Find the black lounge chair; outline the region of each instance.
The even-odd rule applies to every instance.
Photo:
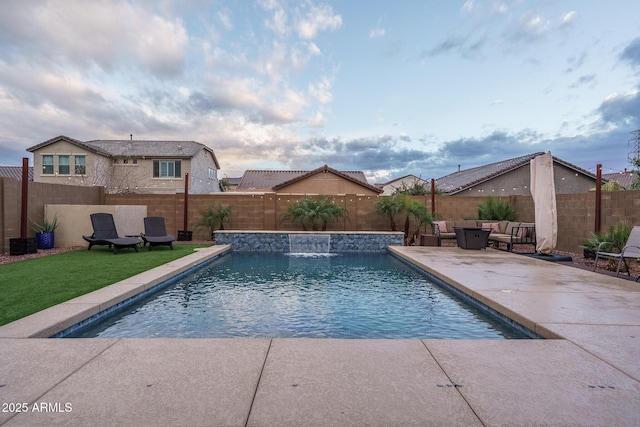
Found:
[[[145,230],[141,237],[144,242],[144,247],[148,242],[149,246],[149,251],[151,251],[153,246],[168,245],[172,251],[173,247],[173,241],[175,241],[175,236],[167,234],[164,218],[162,217],[144,217],[144,226]]]
[[[83,236],[83,239],[87,241],[89,244],[88,250],[97,245],[108,245],[110,249],[113,247],[114,254],[117,254],[119,249],[124,248],[133,248],[138,253],[140,241],[137,237],[119,237],[115,225],[113,217],[110,213],[95,213],[90,215],[94,233],[90,236]]]

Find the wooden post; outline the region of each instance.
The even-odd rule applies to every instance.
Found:
[[[601,228],[601,198],[602,176],[602,164],[597,164],[596,171],[596,182],[595,195],[596,199],[595,202],[595,222],[594,229],[596,233],[600,232]]]
[[[431,180],[431,212],[432,216],[435,215],[435,180],[433,177]]]
[[[28,212],[28,179],[29,159],[25,157],[22,164],[22,177],[21,210],[20,237],[23,239],[27,238]]]
[[[188,230],[188,205],[189,177],[189,173],[186,173],[185,176],[184,198],[184,215],[183,226],[183,230]]]

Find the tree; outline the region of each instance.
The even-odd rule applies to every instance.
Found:
[[[405,230],[405,245],[412,245],[417,239],[421,228],[425,225],[433,223],[433,217],[428,211],[425,205],[410,198],[410,202],[406,205],[407,218],[412,217],[416,223],[416,229],[410,236],[408,233],[408,226]]]
[[[395,220],[396,216],[405,213],[405,218],[404,223],[405,245],[410,245],[415,241],[415,237],[419,232],[420,228],[426,224],[431,223],[433,219],[423,204],[418,202],[405,194],[396,194],[389,197],[383,197],[376,201],[375,205],[377,213],[388,217],[392,231],[398,231]],[[411,219],[414,219],[417,223],[416,231],[412,234],[410,232]]]
[[[224,223],[231,224],[231,214],[234,207],[233,205],[224,206],[218,202],[207,207],[201,211],[201,217],[194,225],[194,227],[205,227],[210,229],[210,238],[213,239],[214,231],[219,227],[220,230],[224,230]]]
[[[346,208],[335,203],[333,197],[327,196],[321,196],[314,198],[306,196],[302,199],[293,203],[288,207],[287,212],[281,216],[281,221],[289,220],[295,224],[302,226],[303,230],[307,231],[308,226],[314,231],[325,231],[329,222],[342,218],[348,220],[348,212]]]
[[[402,182],[401,186],[394,188],[392,195],[425,195],[430,194],[430,190],[427,186],[426,182],[418,178],[414,177],[412,184],[408,185],[404,182]]]
[[[384,196],[378,199],[375,203],[375,211],[379,214],[385,216],[389,219],[391,231],[397,231],[397,226],[395,220],[395,216],[402,211],[402,207],[399,202],[397,194],[394,196],[388,197]]]

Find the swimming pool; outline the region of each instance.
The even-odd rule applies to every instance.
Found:
[[[234,253],[220,258],[166,286],[162,290],[116,312],[100,321],[72,333],[67,337],[212,337],[268,337],[367,338],[432,338],[483,339],[527,338],[523,333],[475,308],[436,284],[429,278],[390,254],[335,254],[296,256],[279,253]]]

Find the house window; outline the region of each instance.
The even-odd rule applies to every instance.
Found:
[[[181,162],[172,160],[153,160],[153,177],[168,178],[179,178],[181,175]]]
[[[86,173],[86,157],[84,156],[80,156],[76,155],[74,161],[75,162],[74,167],[74,173],[77,175],[85,175]]]
[[[215,169],[211,168],[209,168],[208,171],[208,177],[211,179],[217,179],[217,171]]]
[[[59,155],[58,158],[58,173],[61,175],[68,175],[70,172],[70,164],[69,160],[70,160],[68,155]]]
[[[41,173],[51,175],[54,173],[54,159],[53,155],[43,155],[42,158],[42,165],[43,169]]]

